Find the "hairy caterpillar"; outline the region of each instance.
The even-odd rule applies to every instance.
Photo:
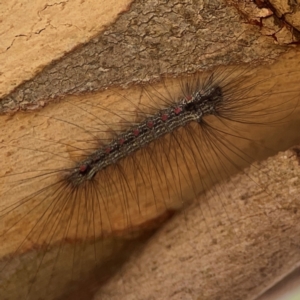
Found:
[[[6,158],[1,177],[1,205],[0,209],[1,239],[14,241],[1,254],[14,254],[1,262],[1,287],[0,292],[5,299],[15,299],[19,297],[31,299],[54,299],[65,294],[64,285],[88,275],[90,266],[102,256],[108,256],[103,250],[107,240],[120,232],[129,232],[168,210],[177,208],[213,184],[240,170],[253,160],[261,157],[274,146],[274,136],[269,136],[270,144],[263,145],[267,137],[279,123],[282,131],[288,127],[287,116],[295,115],[299,94],[298,90],[285,90],[279,85],[284,76],[297,76],[297,72],[283,73],[262,78],[248,68],[236,67],[232,68],[226,67],[207,74],[196,74],[182,78],[178,81],[166,80],[159,86],[146,87],[140,94],[103,93],[101,102],[96,98],[84,102],[74,99],[60,103],[60,114],[51,115],[45,110],[32,116],[28,126],[21,126],[16,135],[12,130],[1,144],[1,152]],[[34,264],[23,265],[22,258],[37,248],[40,254]],[[10,280],[19,273],[28,275],[28,283],[16,288],[16,281]],[[20,157],[29,160],[22,171],[18,167],[19,151],[27,152]],[[42,278],[42,270],[47,268],[46,277]],[[260,141],[256,134],[264,130]],[[11,121],[16,119],[7,117],[7,122]],[[51,131],[52,125],[57,130]],[[250,150],[256,152],[254,157]]]

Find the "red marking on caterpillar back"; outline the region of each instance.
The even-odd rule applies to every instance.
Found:
[[[148,120],[147,125],[149,128],[153,128],[154,124],[154,122],[153,121],[149,121]]]
[[[84,172],[87,170],[87,165],[85,164],[79,166],[79,171],[83,173]]]
[[[168,119],[168,115],[167,114],[163,114],[161,117],[161,118],[163,121],[167,121]]]
[[[137,137],[140,133],[139,129],[134,129],[133,132],[134,136],[136,136]]]
[[[182,112],[182,108],[181,107],[177,107],[174,109],[174,113],[177,115],[181,113]]]

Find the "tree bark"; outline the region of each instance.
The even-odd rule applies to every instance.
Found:
[[[264,290],[271,286],[285,274],[296,268],[300,261],[299,246],[300,240],[298,232],[299,225],[299,202],[300,180],[299,157],[292,151],[287,151],[270,158],[259,165],[255,164],[244,174],[233,177],[231,181],[216,187],[206,195],[201,195],[189,209],[182,212],[170,222],[153,238],[142,252],[134,255],[122,271],[105,286],[99,292],[95,299],[204,299],[254,299]],[[260,178],[260,187],[253,181],[248,178]],[[217,209],[221,202],[223,209]],[[281,182],[287,183],[282,186]]]

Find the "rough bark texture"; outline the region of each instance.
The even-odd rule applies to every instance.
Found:
[[[296,266],[300,261],[300,254],[299,250],[300,242],[299,234],[300,208],[299,196],[300,190],[300,174],[299,157],[291,150],[269,159],[260,164],[255,164],[244,174],[232,178],[230,182],[217,186],[206,196],[200,196],[194,204],[170,222],[151,240],[146,249],[132,258],[122,271],[101,290],[95,299],[99,300],[112,299],[194,299],[209,300],[213,299],[230,300],[254,299],[258,294]]]
[[[1,2],[0,31],[1,44],[0,47],[0,97],[9,93],[24,81],[29,80],[54,60],[59,58],[79,45],[86,42],[103,30],[110,24],[114,22],[118,15],[129,8],[131,1],[127,0],[73,1],[38,0],[33,2],[22,0],[13,0]],[[45,93],[43,98],[49,98]]]
[[[129,12],[120,16],[116,23],[101,34],[78,49],[45,67],[43,71],[27,82],[19,86],[20,79],[29,79],[13,73],[7,76],[6,82],[18,77],[18,86],[12,92],[5,96],[7,89],[3,90],[0,105],[0,112],[11,111],[42,106],[52,98],[59,97],[68,94],[99,90],[111,85],[124,85],[136,81],[145,81],[164,73],[178,74],[184,71],[192,71],[211,68],[215,66],[233,63],[246,63],[259,64],[272,61],[288,49],[284,46],[296,40],[290,30],[288,39],[282,40],[278,39],[281,31],[287,32],[282,24],[268,25],[269,31],[262,34],[261,29],[260,18],[271,15],[270,11],[256,11],[248,16],[248,11],[256,9],[253,3],[247,0],[241,8],[247,12],[239,12],[234,5],[229,5],[226,0],[173,1],[141,0],[134,3]],[[8,49],[2,59],[4,64],[6,58],[15,55],[10,53],[14,48]],[[12,64],[8,69],[14,69],[16,65]],[[36,55],[39,55],[39,47],[37,46]]]

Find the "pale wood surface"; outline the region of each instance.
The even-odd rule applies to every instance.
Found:
[[[35,1],[18,0],[0,2],[0,37],[1,41],[0,48],[0,97],[7,94],[13,89],[24,81],[31,79],[37,72],[41,71],[44,67],[79,45],[85,43],[108,26],[115,21],[119,14],[129,9],[131,1],[127,0],[104,0],[82,1],[78,0],[74,1],[53,1],[39,0]]]

